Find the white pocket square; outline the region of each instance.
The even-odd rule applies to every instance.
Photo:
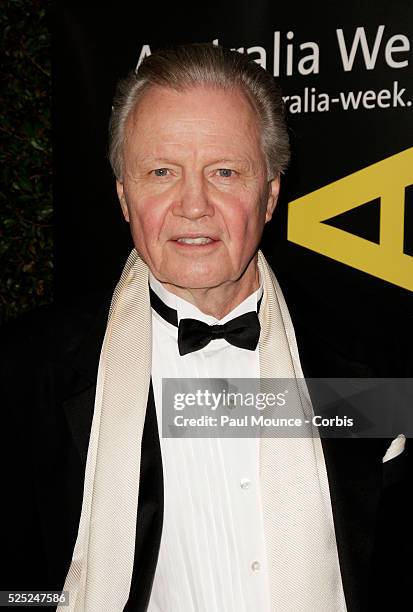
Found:
[[[382,459],[383,464],[384,463],[396,457],[402,453],[405,447],[406,438],[404,434],[399,434],[391,443]]]

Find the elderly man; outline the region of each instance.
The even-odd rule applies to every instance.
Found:
[[[303,374],[293,328],[280,288],[258,248],[265,223],[271,219],[290,154],[280,91],[269,74],[245,56],[209,45],[191,45],[153,54],[119,88],[111,119],[110,156],[123,215],[130,226],[135,246],[113,296],[108,317],[106,308],[86,316],[75,311],[53,318],[53,357],[46,348],[34,373],[42,372],[41,402],[34,408],[43,412],[30,424],[44,446],[33,462],[37,488],[27,509],[29,521],[25,547],[31,549],[21,571],[27,582],[15,580],[12,588],[63,588],[70,594],[69,611],[221,612],[226,611],[335,612],[373,609],[379,581],[385,576],[382,561],[397,530],[397,510],[383,494],[383,441],[322,441],[316,436],[297,439],[261,438],[172,439],[162,435],[162,380],[166,378],[301,378]],[[387,523],[387,548],[382,546],[379,535]],[[397,600],[398,592],[393,580],[388,596]],[[303,399],[303,414],[312,409]],[[312,355],[308,343],[302,354]]]

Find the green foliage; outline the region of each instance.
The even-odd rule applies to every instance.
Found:
[[[52,170],[50,93],[51,89],[50,64],[50,38],[46,18],[47,7],[45,2],[39,1],[16,0],[3,2],[0,18],[2,35],[3,80],[0,110],[0,130],[1,134],[0,161],[2,188],[0,195],[0,320],[5,321],[52,299],[53,250],[52,217]]]

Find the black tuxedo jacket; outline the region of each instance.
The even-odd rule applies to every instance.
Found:
[[[18,321],[2,332],[1,390],[3,434],[1,468],[5,517],[1,523],[4,569],[0,574],[0,590],[62,590],[76,538],[81,509],[85,465],[92,417],[99,356],[105,330],[109,301],[87,298],[78,305],[67,305],[63,308],[45,308]],[[343,584],[349,612],[407,608],[411,602],[407,598],[407,581],[412,569],[410,563],[412,506],[408,493],[412,485],[411,472],[408,468],[409,444],[402,455],[384,464],[381,460],[390,441],[378,439],[323,439],[323,445],[329,482]],[[163,496],[162,466],[153,395],[150,391],[143,438],[134,568],[127,611],[145,611],[149,600],[162,530]],[[339,338],[339,349],[329,345],[315,323],[308,326],[294,320],[304,373],[308,376],[391,376],[391,372],[380,372],[380,364],[367,367],[359,351],[352,352],[345,337]],[[404,375],[398,368],[394,375]]]

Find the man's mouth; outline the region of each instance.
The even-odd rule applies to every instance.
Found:
[[[204,245],[215,241],[209,237],[205,236],[200,236],[198,237],[181,237],[176,240],[178,243],[185,244],[200,245]]]

